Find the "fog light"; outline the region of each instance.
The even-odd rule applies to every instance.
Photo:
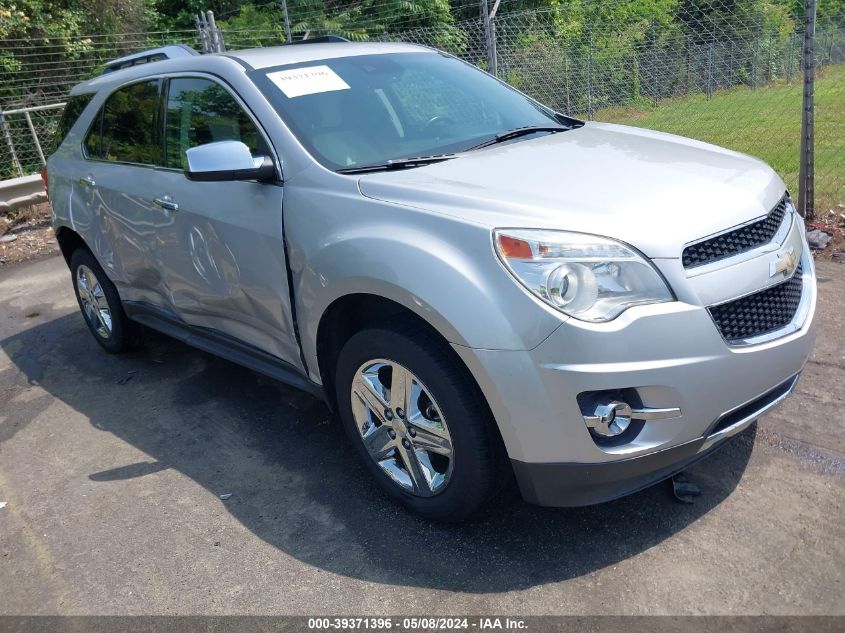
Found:
[[[627,402],[619,400],[598,401],[594,407],[590,405],[593,410],[590,414],[582,407],[582,414],[586,425],[594,436],[601,438],[612,438],[620,435],[626,431],[633,420],[644,421],[673,419],[681,416],[681,409],[676,407],[666,408],[649,408],[645,407],[633,409]]]
[[[614,437],[620,435],[630,426],[632,410],[629,404],[619,401],[613,401],[611,402],[597,405],[593,414],[584,416],[585,422],[588,428],[595,434],[601,437]]]

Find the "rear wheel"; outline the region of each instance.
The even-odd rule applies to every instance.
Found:
[[[79,248],[71,255],[70,265],[76,296],[86,324],[97,342],[109,353],[120,353],[132,347],[139,340],[140,326],[130,321],[126,316],[116,289],[92,254],[87,249]]]
[[[446,346],[426,331],[412,326],[365,329],[352,337],[341,351],[335,380],[338,409],[346,430],[362,460],[380,487],[392,497],[413,511],[428,518],[447,521],[461,520],[477,509],[490,494],[494,480],[494,451],[490,433],[489,412],[480,400],[477,388],[471,378]]]

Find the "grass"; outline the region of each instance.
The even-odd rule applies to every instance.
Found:
[[[704,94],[661,101],[659,105],[647,109],[609,108],[598,112],[595,119],[669,132],[709,142],[761,158],[777,170],[793,194],[797,196],[801,119],[802,85],[800,80],[791,84],[779,83],[753,90],[745,87],[717,92],[709,101]],[[816,81],[815,136],[815,208],[818,213],[845,203],[845,64],[821,68]]]

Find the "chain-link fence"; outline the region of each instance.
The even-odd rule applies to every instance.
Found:
[[[5,170],[0,170],[0,179],[27,175],[36,172],[46,161],[50,148],[42,145],[53,137],[57,117],[61,114],[63,103],[57,103],[48,105],[0,111],[0,145],[7,153]]]
[[[728,0],[682,0],[650,3],[621,0],[558,3],[552,8],[526,10],[515,0],[451,3],[449,19],[437,26],[411,26],[426,22],[424,11],[443,11],[443,3],[408,2],[407,16],[385,15],[397,3],[375,0],[357,13],[333,14],[324,3],[309,11],[291,10],[288,29],[294,40],[335,33],[356,40],[403,40],[444,49],[487,70],[553,108],[579,117],[646,127],[688,136],[761,157],[775,167],[793,191],[797,188],[801,129],[804,32],[803,6],[783,3]],[[8,110],[60,101],[73,84],[98,72],[104,61],[149,47],[176,42],[201,47],[196,30],[36,42],[0,41],[0,106]],[[825,210],[845,202],[845,5],[840,1],[820,3],[814,43],[816,71],[815,102],[815,208]],[[284,43],[287,33],[281,11],[277,19],[257,28],[244,28],[235,21],[218,20],[228,50]],[[21,170],[32,173],[41,163],[25,116],[7,113],[6,124]],[[47,136],[56,111],[38,112],[32,125]],[[0,159],[0,178],[19,174],[10,155]]]
[[[759,20],[729,24],[716,21],[692,32],[667,25],[660,32],[648,27],[647,35],[622,46],[618,33],[590,30],[575,37],[558,36],[552,16],[535,13],[501,17],[496,25],[499,74],[503,79],[556,109],[586,118],[646,127],[703,140],[760,157],[775,167],[792,191],[797,194],[802,106],[803,24],[797,19],[788,22],[789,29],[765,28]],[[817,209],[828,209],[845,201],[845,28],[828,20],[818,28],[815,39],[816,65],[815,201]]]
[[[168,43],[180,42],[195,46],[197,42],[197,31],[126,34],[119,36],[92,36],[72,39],[64,38],[42,38],[35,40],[0,40],[0,180],[37,173],[42,167],[42,155],[50,153],[55,128],[62,111],[61,106],[71,88],[81,81],[99,74],[107,61],[131,53]]]

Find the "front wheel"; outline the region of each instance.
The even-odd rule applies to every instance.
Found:
[[[384,491],[414,512],[430,519],[452,521],[464,519],[478,508],[490,494],[495,479],[493,443],[490,434],[490,414],[470,376],[445,344],[423,329],[407,325],[394,327],[366,329],[352,336],[340,352],[335,382],[338,409],[346,431],[367,468]]]

